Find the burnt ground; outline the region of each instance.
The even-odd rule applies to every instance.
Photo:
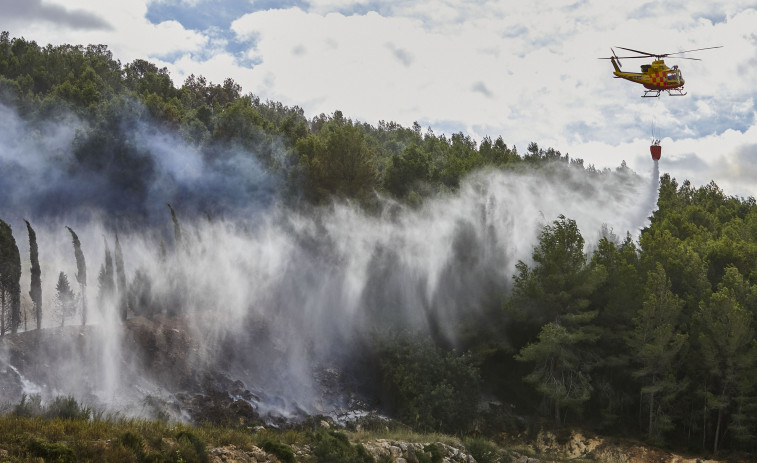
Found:
[[[354,392],[354,384],[339,368],[312,365],[312,384],[296,385],[296,379],[274,383],[268,380],[287,356],[276,357],[263,335],[258,342],[215,339],[216,348],[211,350],[207,339],[182,317],[159,317],[149,318],[137,316],[109,329],[97,325],[57,327],[6,335],[0,341],[0,401],[6,409],[18,404],[24,395],[41,395],[43,402],[62,395],[75,397],[80,403],[108,412],[114,411],[131,416],[231,425],[280,424],[301,419],[313,414],[332,414],[336,417],[358,413],[370,407],[370,402]],[[311,391],[305,399],[293,399],[287,391]],[[240,362],[247,352],[250,358],[270,358],[272,362]],[[269,349],[263,355],[251,349]]]

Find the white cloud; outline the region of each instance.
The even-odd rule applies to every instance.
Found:
[[[106,44],[117,59],[127,63],[138,58],[148,59],[190,51],[200,51],[207,40],[202,34],[185,29],[177,21],[168,21],[157,24],[150,23],[145,17],[147,9],[147,0],[123,2],[102,2],[98,0],[71,0],[66,2],[54,1],[44,2],[49,6],[55,6],[71,11],[85,12],[94,17],[102,18],[112,27],[96,29],[78,29],[50,27],[48,20],[41,17],[36,20],[31,18],[20,24],[7,17],[0,16],[0,30],[8,30],[12,36],[23,37],[43,45],[50,43],[55,45],[67,43],[76,44]]]
[[[217,84],[230,77],[258,96],[302,107],[309,116],[341,110],[349,117],[374,124],[380,120],[390,120],[408,126],[416,120],[438,132],[465,131],[475,139],[501,135],[507,144],[525,148],[530,141],[572,153],[600,166],[617,166],[623,157],[646,169],[646,143],[653,128],[669,140],[664,149],[677,162],[676,152],[694,154],[703,162],[696,165],[694,156],[671,165],[683,172],[687,166],[707,165],[707,173],[691,170],[690,176],[722,175],[724,185],[737,165],[718,171],[707,151],[717,145],[741,156],[754,140],[757,63],[757,11],[752,0],[707,1],[694,0],[681,4],[558,0],[523,2],[456,0],[387,1],[313,0],[304,8],[274,9],[247,14],[232,22],[231,32],[239,43],[250,44],[241,56],[227,50],[229,35],[187,29],[174,20],[152,25],[145,17],[149,0],[104,3],[93,0],[66,1],[66,11],[86,11],[113,25],[113,30],[52,30],[41,20],[14,26],[10,35],[30,37],[41,43],[106,43],[122,62],[144,57],[169,68],[177,85],[189,74],[203,75]],[[610,62],[598,59],[619,45],[658,54],[719,45],[725,48],[689,55],[703,60],[668,60],[682,68],[689,96],[678,98],[641,99],[642,87],[612,77]],[[635,70],[648,60],[624,59],[624,69]],[[734,188],[750,188],[744,180],[734,180]]]

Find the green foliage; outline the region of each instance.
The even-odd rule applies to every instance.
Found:
[[[477,463],[495,463],[498,459],[498,449],[496,445],[487,439],[480,437],[474,437],[465,440],[464,443],[467,450],[475,459]]]
[[[39,262],[38,247],[36,239],[36,234],[28,220],[25,220],[29,237],[30,255],[30,270],[31,278],[29,294],[32,300],[37,330],[41,329],[42,321],[42,299],[41,276],[41,270]]]
[[[57,418],[65,420],[86,420],[90,418],[91,414],[91,408],[79,404],[73,397],[69,396],[65,397],[57,396],[51,403],[47,405],[44,416],[48,418]]]
[[[597,311],[591,309],[589,296],[604,279],[606,273],[604,267],[589,267],[583,249],[584,241],[574,221],[561,216],[550,225],[544,227],[533,253],[534,267],[530,268],[521,261],[516,265],[519,272],[515,277],[515,286],[511,303],[515,309],[525,313],[539,324],[546,322],[540,329],[535,342],[531,342],[524,346],[516,356],[516,360],[532,364],[534,369],[522,379],[535,386],[536,391],[551,402],[556,423],[561,423],[561,411],[564,406],[580,412],[583,403],[589,400],[593,389],[590,372],[596,362],[590,348],[598,337],[591,328],[591,323],[597,315]]]
[[[423,452],[415,453],[419,463],[442,463],[443,459],[443,455],[441,450],[438,445],[434,444],[429,444],[423,447]]]
[[[71,287],[67,276],[64,272],[60,272],[56,286],[55,306],[57,314],[60,320],[60,325],[63,326],[66,319],[74,314],[76,309],[76,296]]]
[[[574,315],[586,311],[590,303],[589,296],[603,280],[604,273],[586,265],[587,258],[584,252],[584,240],[579,231],[575,221],[560,215],[557,220],[543,228],[539,237],[539,243],[534,249],[532,256],[534,263],[532,268],[520,260],[516,266],[518,272],[515,276],[511,309],[529,319],[538,326],[542,324]]]
[[[401,198],[406,196],[411,191],[429,180],[431,176],[431,161],[428,155],[417,144],[412,144],[405,148],[401,154],[394,154],[391,158],[384,177],[384,185],[386,189],[396,197]]]
[[[267,439],[262,442],[261,448],[267,452],[272,454],[276,456],[282,463],[295,463],[295,456],[294,452],[290,446],[282,443]]]
[[[86,325],[88,316],[87,309],[87,300],[86,293],[87,279],[86,262],[81,247],[80,241],[77,235],[70,227],[66,227],[72,236],[72,241],[77,268],[76,278],[80,286],[81,294],[80,300],[81,302],[81,324]]]
[[[174,453],[176,462],[197,463],[207,463],[210,459],[207,453],[205,443],[197,436],[193,433],[187,430],[182,430],[177,433],[176,438],[178,446]]]
[[[694,319],[699,351],[700,364],[705,380],[705,409],[717,411],[716,416],[710,419],[716,424],[713,433],[713,453],[717,453],[722,436],[727,429],[739,435],[747,433],[739,408],[754,389],[753,384],[748,380],[757,365],[757,345],[753,323],[754,315],[743,308],[742,304],[753,301],[754,288],[746,284],[736,268],[729,267],[719,290],[711,295],[709,301],[703,301]]]
[[[119,315],[122,321],[126,321],[129,302],[129,288],[127,287],[123,255],[118,237],[116,233],[115,242],[115,282],[115,289],[117,289],[118,297],[118,309]]]
[[[145,442],[143,437],[136,432],[129,430],[118,436],[117,442],[122,446],[132,452],[136,457],[139,462],[145,459]]]
[[[43,411],[41,403],[41,396],[37,394],[30,396],[23,394],[20,403],[15,406],[13,410],[13,415],[20,417],[33,417],[42,415]]]
[[[314,436],[314,443],[312,452],[318,463],[374,463],[374,459],[370,453],[360,444],[351,444],[346,434],[338,431],[320,430]]]
[[[64,463],[73,463],[77,461],[75,457],[74,451],[63,443],[49,443],[33,438],[29,440],[28,449],[32,456],[41,457],[46,461]]]
[[[315,202],[322,202],[333,196],[344,198],[354,198],[366,202],[374,193],[378,185],[379,178],[376,163],[376,151],[368,145],[363,133],[358,126],[336,119],[322,129],[317,135],[311,134],[297,142],[297,149],[300,154],[300,163],[307,173],[306,193]]]
[[[0,302],[2,306],[2,311],[0,314],[0,336],[4,335],[8,329],[15,334],[20,323],[20,292],[21,262],[18,248],[10,226],[0,219]],[[10,326],[6,326],[8,317],[10,320]]]
[[[647,396],[648,408],[648,423],[647,432],[650,439],[660,439],[664,431],[668,430],[669,412],[679,390],[679,382],[675,374],[675,367],[679,366],[689,337],[680,331],[680,318],[681,306],[679,298],[670,290],[670,282],[662,266],[658,264],[655,272],[649,272],[644,294],[644,301],[634,320],[635,327],[629,341],[631,349],[634,353],[633,360],[639,367],[635,372],[635,376],[642,379],[641,394]]]
[[[435,430],[454,433],[466,431],[473,421],[480,393],[480,379],[479,372],[473,364],[470,354],[460,354],[454,351],[446,352],[434,345],[431,341],[420,336],[406,336],[398,339],[393,339],[380,347],[378,355],[382,388],[386,397],[386,404],[400,420],[417,429],[427,431]]]

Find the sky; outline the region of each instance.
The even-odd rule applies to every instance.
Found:
[[[755,104],[757,93],[757,0],[714,0],[608,2],[604,0],[536,0],[529,2],[453,0],[283,0],[233,0],[222,2],[206,0],[133,0],[114,2],[95,0],[0,0],[0,29],[40,44],[105,44],[123,64],[142,58],[167,68],[177,87],[192,73],[218,84],[230,76],[247,93],[303,109],[308,118],[340,110],[348,118],[375,125],[383,119],[409,127],[415,122],[437,134],[465,133],[477,141],[499,137],[522,153],[531,141],[552,148],[599,168],[615,168],[624,161],[639,174],[651,176],[653,165],[648,148],[653,137],[662,139],[660,171],[698,186],[714,181],[730,196],[757,196],[757,123]],[[667,64],[681,67],[688,95],[681,97],[640,98],[643,87],[614,77],[610,61],[597,59],[610,56],[612,47],[624,47],[659,54],[716,46],[724,47],[681,55],[699,60],[665,58]],[[648,60],[621,59],[623,70],[636,71]]]

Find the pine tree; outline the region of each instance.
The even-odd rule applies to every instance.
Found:
[[[60,272],[57,285],[56,286],[56,294],[55,303],[56,311],[60,319],[60,326],[64,326],[65,320],[69,317],[74,315],[76,310],[76,297],[70,286],[68,278],[64,272]]]
[[[731,424],[728,420],[730,414],[738,414],[739,397],[748,395],[750,391],[742,381],[757,365],[757,345],[754,340],[753,315],[742,306],[745,298],[739,294],[754,293],[754,288],[748,285],[735,267],[728,267],[718,291],[712,294],[709,301],[702,302],[694,320],[698,328],[697,342],[699,350],[700,365],[705,371],[707,388],[705,400],[707,405],[706,409],[718,410],[713,435],[713,453],[718,453],[721,437],[727,428],[731,429]],[[734,433],[738,436],[738,431],[733,429]]]
[[[648,412],[647,431],[650,438],[661,438],[662,432],[666,430],[668,418],[665,408],[672,404],[680,387],[675,368],[680,363],[684,347],[687,345],[688,336],[680,331],[679,320],[682,304],[680,300],[671,290],[671,284],[662,266],[657,264],[656,269],[649,272],[645,288],[643,304],[634,318],[634,330],[629,341],[629,346],[634,357],[634,361],[639,368],[633,374],[642,381],[641,395],[647,397]]]
[[[577,409],[590,398],[592,389],[590,372],[595,362],[588,348],[598,339],[590,325],[598,313],[591,309],[588,297],[604,277],[603,268],[596,272],[586,265],[587,258],[583,250],[584,241],[575,222],[561,215],[550,225],[545,226],[540,236],[539,244],[533,251],[534,268],[530,268],[520,260],[516,266],[519,272],[515,277],[512,305],[524,308],[537,323],[542,323],[536,341],[528,344],[515,356],[516,360],[533,364],[534,368],[524,379],[553,404],[553,415],[557,424],[561,422],[561,410],[566,407]]]

